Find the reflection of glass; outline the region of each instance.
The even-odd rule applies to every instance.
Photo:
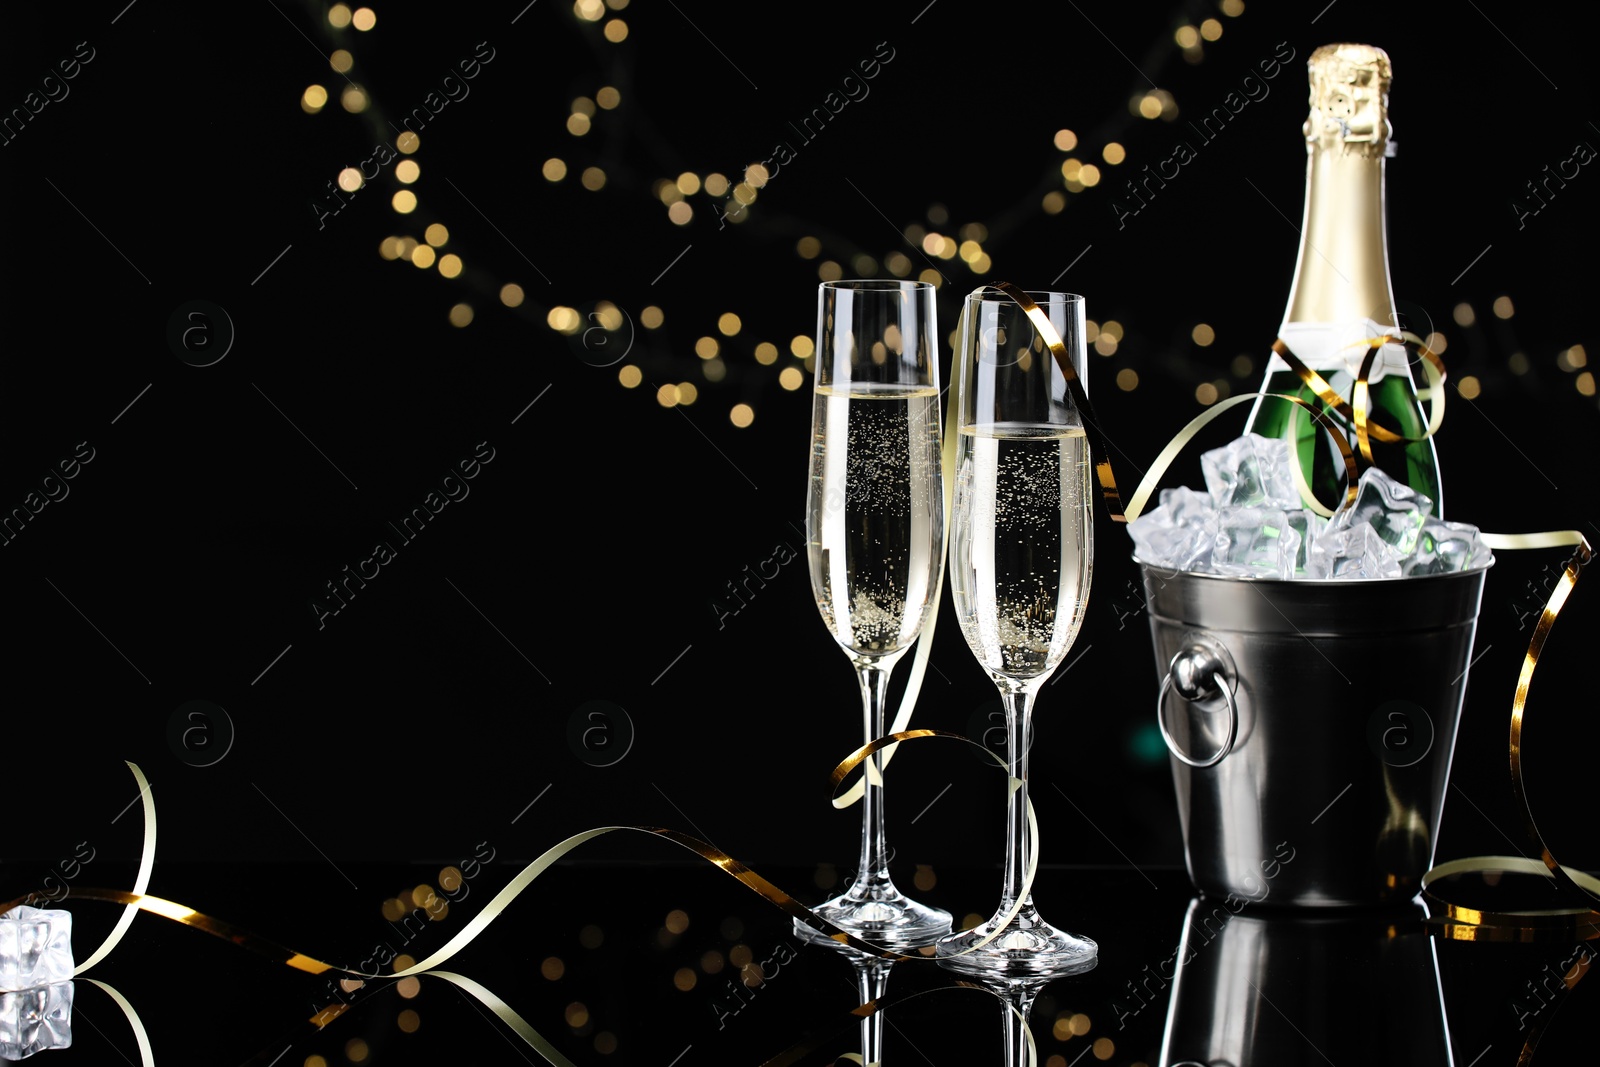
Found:
[[[1095,966],[1097,943],[1051,927],[1022,893],[1031,842],[1027,830],[1027,738],[1034,697],[1062,661],[1077,636],[1089,592],[1092,567],[1091,463],[1084,425],[1061,368],[1021,306],[1005,293],[985,286],[967,297],[958,362],[958,438],[950,555],[951,588],[956,615],[970,649],[998,687],[1006,713],[1008,770],[1013,783],[1009,794],[1004,879],[999,907],[992,918],[967,932],[942,939],[937,948],[943,965],[963,972],[1011,976],[1074,973]],[[1081,296],[1034,292],[1030,296],[1061,338],[1081,379],[1084,354],[1084,305]]]
[[[1391,910],[1330,913],[1253,913],[1240,902],[1198,897],[1191,901],[1177,954],[1154,970],[1173,982],[1160,1063],[1315,1065],[1355,1063],[1366,1065],[1450,1065],[1453,1061],[1432,937],[1423,924],[1427,914],[1420,904]],[[1360,990],[1359,1005],[1351,997]]]
[[[811,583],[822,619],[855,668],[861,687],[866,741],[885,734],[885,706],[891,669],[920,636],[929,604],[942,579],[944,518],[934,286],[924,282],[858,280],[825,282],[819,288],[807,533]],[[890,880],[885,842],[880,752],[863,765],[863,828],[858,872],[847,892],[814,908],[816,914],[864,940],[898,950],[926,945],[950,930],[950,914],[909,900]],[[812,927],[796,922],[797,935],[814,940]]]

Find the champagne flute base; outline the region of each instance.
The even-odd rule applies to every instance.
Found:
[[[992,940],[975,950],[971,948],[998,930],[1004,912],[969,930],[940,939],[936,944],[936,955],[941,966],[954,971],[984,977],[1059,976],[1084,973],[1098,964],[1098,947],[1096,941],[1059,930],[1043,920],[1030,903]]]
[[[919,948],[934,943],[951,932],[952,918],[948,912],[921,904],[906,897],[891,883],[860,894],[855,890],[825,902],[811,909],[816,915],[860,940],[895,951]],[[796,935],[806,941],[835,943],[824,933],[796,919],[794,926]]]

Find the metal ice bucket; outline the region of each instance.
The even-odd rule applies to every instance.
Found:
[[[1430,866],[1465,689],[1486,570],[1388,580],[1346,581],[1283,581],[1173,572],[1140,562],[1160,684],[1156,714],[1169,750],[1189,874],[1202,893],[1269,906],[1377,905],[1411,900]]]

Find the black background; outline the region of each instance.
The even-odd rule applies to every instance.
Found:
[[[1448,338],[1449,414],[1437,440],[1450,517],[1501,532],[1596,528],[1591,469],[1600,416],[1556,355],[1593,337],[1595,196],[1587,170],[1523,218],[1512,202],[1582,142],[1595,146],[1592,24],[1573,24],[1564,5],[1251,4],[1235,19],[1208,5],[795,4],[772,7],[632,2],[620,44],[564,4],[382,5],[372,33],[331,29],[320,4],[165,5],[146,0],[6,14],[0,104],[11,109],[84,40],[95,57],[0,153],[6,350],[0,507],[16,507],[83,440],[95,459],[0,552],[7,614],[8,766],[17,816],[3,846],[0,897],[24,892],[84,838],[117,864],[137,856],[128,759],[154,783],[168,871],[151,890],[198,906],[221,869],[258,883],[298,870],[329,926],[372,917],[382,897],[340,868],[459,860],[484,840],[512,865],[589,826],[649,823],[697,835],[753,865],[802,871],[796,897],[821,900],[815,865],[853,866],[857,815],[829,809],[826,773],[861,741],[855,680],[816,617],[802,563],[809,390],[780,387],[791,338],[813,333],[818,262],[899,253],[929,267],[903,230],[988,226],[989,275],[941,258],[941,331],[953,329],[961,294],[993,278],[1084,293],[1091,318],[1125,325],[1114,356],[1091,356],[1090,386],[1127,495],[1166,440],[1199,411],[1197,384],[1253,390],[1288,291],[1303,201],[1304,57],[1335,39],[1378,43],[1393,57],[1390,262],[1401,307]],[[1182,867],[1170,773],[1151,724],[1157,680],[1125,531],[1100,517],[1094,595],[1071,664],[1040,696],[1032,773],[1047,863],[1060,867]],[[1506,736],[1531,602],[1565,552],[1503,553],[1489,579],[1437,857],[1531,851],[1508,785]],[[968,751],[931,742],[901,751],[888,804],[897,875],[998,865],[1003,789]],[[1530,792],[1553,848],[1571,865],[1596,863],[1586,819],[1585,667],[1596,618],[1581,582],[1540,667],[1526,733]],[[416,213],[395,214],[393,164],[335,216],[312,209],[341,168],[358,165],[482,41],[495,58],[421,133]],[[311,602],[483,440],[496,457],[415,542],[321,627]],[[994,700],[945,607],[914,725],[971,734]],[[796,151],[737,225],[718,226],[719,200],[696,193],[689,225],[672,225],[651,184],[684,171],[736,175],[785,140]],[[237,333],[226,359],[190,367],[167,342],[170,317],[193,299],[224,307]],[[237,735],[220,763],[188,766],[168,742],[169,718],[190,699],[224,707]],[[636,736],[621,762],[595,768],[569,745],[569,720],[590,699],[624,707]],[[620,306],[631,324],[611,337],[646,384],[623,389],[610,350],[551,330],[548,310]],[[379,242],[440,221],[468,269],[456,280],[379,257]],[[893,51],[870,90],[807,144],[792,128],[884,41]],[[1199,155],[1139,214],[1118,218],[1120,184],[1185,139]],[[1295,56],[1210,144],[1187,127],[1282,48]],[[1067,154],[1099,165],[1105,179],[1052,216],[1039,207]],[[583,852],[632,876],[665,859],[659,844],[613,834]],[[714,605],[782,543],[799,554],[733,615]],[[1190,446],[1162,483],[1199,485],[1198,454],[1238,432],[1242,410]],[[610,84],[622,95],[584,137],[566,132],[573,100]],[[326,54],[349,48],[370,109],[346,114]],[[1189,63],[1172,33],[1211,16],[1226,32]],[[1140,119],[1128,102],[1156,85],[1176,97],[1178,122]],[[288,938],[282,916],[267,922],[220,894],[208,909]],[[728,373],[708,382],[693,345],[718,337]],[[694,405],[662,408],[654,385],[695,381]],[[922,893],[960,915],[993,906],[987,892],[959,900]],[[297,106],[312,82],[335,94],[320,115]],[[515,311],[495,297],[511,281],[528,293]],[[782,350],[776,367],[752,358],[761,340]],[[1128,149],[1120,167],[1098,158],[1108,140]],[[578,184],[588,165],[608,175],[599,192]],[[539,171],[554,156],[570,171],[553,185]],[[747,430],[727,418],[741,401],[756,411]],[[446,318],[463,301],[476,312],[464,330]],[[1063,126],[1080,138],[1071,154],[1051,145]],[[803,235],[822,241],[816,261],[795,253]],[[732,339],[716,331],[729,310],[744,324]],[[1470,374],[1482,384],[1475,402],[1453,388]]]

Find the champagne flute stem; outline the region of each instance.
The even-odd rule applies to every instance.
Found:
[[[1027,738],[1033,693],[1026,690],[1002,690],[1001,699],[1005,710],[1007,733],[1007,771],[1014,784],[1008,795],[1005,876],[999,913],[1007,912],[1021,895],[1024,886],[1027,849],[1028,753]]]
[[[885,994],[891,963],[877,958],[862,958],[851,962],[856,975],[860,1001],[863,1005],[881,998]],[[880,1009],[863,1018],[860,1024],[861,1042],[861,1053],[865,1067],[879,1067],[882,1059],[885,1017]]]
[[[867,758],[876,774],[869,775],[863,766],[863,827],[860,857],[851,896],[872,897],[872,889],[889,885],[890,881],[887,865],[883,794],[881,786],[873,782],[874,777],[881,783],[882,752]],[[862,692],[865,744],[883,735],[886,702],[890,671],[874,662],[858,663],[857,670]]]
[[[1030,1028],[1027,1021],[1040,986],[1031,984],[1016,987],[1008,991],[1001,1006],[1006,1046],[1006,1067],[1035,1067],[1029,1060],[1029,1044]]]

